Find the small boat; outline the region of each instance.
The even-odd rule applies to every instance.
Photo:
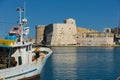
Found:
[[[44,66],[47,59],[52,53],[52,50],[50,48],[42,47],[33,48],[33,43],[28,40],[25,36],[27,36],[29,31],[28,29],[30,28],[26,27],[28,28],[24,28],[27,22],[27,19],[25,18],[22,19],[22,15],[24,12],[25,11],[21,8],[18,8],[17,10],[19,13],[20,14],[19,19],[20,20],[17,26],[13,27],[10,31],[8,35],[4,39],[0,39],[0,80],[16,80],[25,79],[27,78],[36,76],[40,74],[42,70],[43,66]],[[26,30],[27,32],[27,33],[25,32]]]

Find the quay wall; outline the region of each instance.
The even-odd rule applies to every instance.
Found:
[[[77,40],[78,45],[83,46],[111,46],[115,45],[113,37],[91,37],[93,38],[89,37],[85,37],[87,38],[79,38],[78,42]]]

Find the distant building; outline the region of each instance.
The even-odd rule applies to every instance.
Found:
[[[74,19],[71,18],[66,20],[65,19],[64,23],[61,23],[51,24],[45,27],[45,31],[44,40],[47,45],[56,45],[54,46],[61,45],[72,45],[76,44],[75,36],[77,33],[76,28],[76,24]]]
[[[112,33],[116,36],[120,36],[120,27],[117,27],[113,28],[104,28],[104,32],[107,33]]]
[[[120,45],[120,27],[117,27],[112,29],[112,33],[115,35],[115,39],[114,39],[117,45]]]
[[[112,33],[112,29],[110,28],[104,28],[104,31],[102,32],[108,33]]]
[[[112,33],[114,33],[116,35],[120,35],[120,27],[115,27],[117,28],[112,28]]]

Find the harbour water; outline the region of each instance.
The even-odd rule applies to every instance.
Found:
[[[47,61],[44,67],[41,75],[39,80],[116,80],[117,77],[120,76],[120,47],[52,47],[53,53],[49,59]]]

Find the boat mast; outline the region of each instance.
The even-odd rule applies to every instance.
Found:
[[[19,19],[18,26],[22,28],[21,30],[20,41],[21,43],[23,40],[23,33],[24,25],[27,24],[27,19],[25,17],[25,0],[24,1],[24,8],[21,7],[17,8],[17,10],[19,13]]]
[[[24,11],[25,10],[21,7],[20,7],[18,8],[17,9],[18,13],[19,11],[19,21],[18,25],[21,26],[22,26],[22,14]]]
[[[21,7],[19,7],[20,8],[17,8],[18,13],[19,11],[19,19],[18,26],[21,27],[21,33],[20,38],[20,42],[23,41],[23,29],[22,18],[22,14],[24,11],[25,10]]]

